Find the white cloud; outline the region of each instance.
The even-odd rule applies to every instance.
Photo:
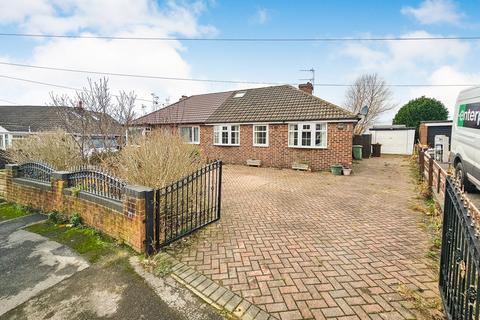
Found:
[[[270,19],[270,15],[268,10],[264,8],[259,8],[253,16],[251,17],[250,22],[254,24],[260,24],[262,25],[267,23]]]
[[[450,65],[445,65],[434,70],[428,78],[428,83],[433,85],[452,84],[480,84],[480,73],[465,73]],[[449,114],[451,118],[458,94],[462,90],[467,88],[465,87],[429,87],[425,88],[414,88],[410,90],[410,98],[415,98],[423,95],[435,98],[443,102],[445,106],[449,109]]]
[[[444,41],[430,40],[424,41],[387,41],[383,44],[379,45],[373,44],[347,44],[341,51],[341,55],[351,57],[361,62],[360,68],[364,70],[369,70],[373,69],[382,70],[383,73],[394,73],[400,71],[406,71],[418,73],[419,69],[419,65],[423,67],[437,65],[443,63],[450,63],[453,61],[462,61],[464,57],[471,52],[471,46],[466,42],[455,40]],[[404,34],[400,37],[438,37],[439,35],[431,34],[425,31],[416,31],[410,33]]]
[[[460,72],[466,64],[467,59],[476,53],[479,49],[464,41],[455,40],[443,41],[433,41],[387,41],[383,43],[361,43],[345,45],[340,51],[340,58],[348,57],[353,58],[355,65],[347,79],[352,81],[361,74],[375,72],[386,78],[388,84],[448,84],[457,83],[466,84],[479,83],[479,75]],[[411,88],[393,87],[395,102],[398,106],[396,110],[382,116],[379,122],[389,122],[399,108],[409,100],[424,95],[434,97],[449,107],[453,106],[456,97],[462,88],[456,87],[419,87]],[[401,36],[404,37],[431,37],[440,36],[421,31],[415,31]]]
[[[447,23],[452,24],[459,24],[464,14],[459,11],[456,3],[451,0],[425,0],[416,8],[408,6],[409,7],[403,7],[401,11],[403,14],[408,15],[413,17],[419,22],[426,25],[435,24]]]
[[[11,2],[13,8],[8,12],[3,11],[0,5],[0,20],[9,21],[21,29],[38,32],[53,33],[79,32],[84,35],[101,34],[131,37],[139,36],[146,37],[179,35],[190,36],[210,35],[216,29],[198,23],[198,17],[207,8],[205,3],[197,1],[190,5],[171,1],[162,9],[152,0],[117,0],[105,1],[81,0],[53,1],[39,0],[39,6],[29,7],[27,1]],[[28,64],[120,73],[143,74],[188,78],[192,77],[192,68],[182,55],[187,49],[176,41],[129,41],[97,39],[79,39],[64,38],[38,41],[29,58],[20,61],[9,57],[0,57],[1,61],[8,61]],[[203,83],[132,78],[110,76],[110,83],[113,93],[119,90],[134,90],[140,98],[149,98],[152,92],[159,96],[161,102],[168,96],[173,103],[183,94],[190,95],[205,92],[208,87]],[[4,79],[0,78],[0,98],[11,100],[26,104],[44,104],[49,101],[49,92],[73,94],[71,91]],[[84,87],[87,76],[97,80],[101,76],[4,66],[0,66],[0,74],[74,87]],[[143,103],[150,104],[139,100],[138,106]]]

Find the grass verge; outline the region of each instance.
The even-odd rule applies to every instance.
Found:
[[[35,213],[35,211],[27,207],[18,204],[6,202],[0,202],[0,221],[4,221],[28,215]]]
[[[45,236],[55,241],[66,245],[85,257],[88,261],[92,263],[96,262],[100,259],[115,252],[118,246],[113,239],[91,228],[85,227],[83,226],[71,227],[65,224],[56,224],[50,220],[42,223],[37,224],[27,227],[26,230]]]
[[[411,200],[410,208],[415,211],[422,213],[423,217],[423,221],[422,228],[427,232],[429,243],[428,249],[425,255],[430,263],[430,268],[435,274],[437,282],[440,261],[441,237],[442,222],[441,213],[441,208],[435,201],[432,196],[432,192],[427,183],[423,181],[418,168],[416,155],[410,159],[410,171],[412,179],[415,185],[415,191],[420,195]],[[440,297],[432,298],[424,298],[421,293],[401,285],[398,290],[400,294],[408,300],[413,302],[415,308],[419,311],[421,315],[427,319],[443,319],[443,310]]]

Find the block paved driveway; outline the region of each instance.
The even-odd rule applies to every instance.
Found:
[[[400,286],[414,290],[426,298],[437,297],[437,283],[433,271],[427,266],[429,262],[425,255],[428,250],[428,238],[422,227],[422,215],[409,209],[409,203],[416,195],[409,174],[409,163],[402,157],[384,157],[364,160],[356,166],[354,176],[333,176],[328,173],[313,173],[265,168],[253,168],[241,166],[224,166],[223,206],[221,222],[200,231],[188,245],[173,249],[177,258],[272,314],[280,319],[336,318],[341,319],[410,319],[416,316],[413,303],[404,299],[399,293]]]

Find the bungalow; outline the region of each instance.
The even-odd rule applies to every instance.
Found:
[[[190,143],[199,145],[209,159],[221,159],[227,163],[245,164],[250,160],[256,160],[267,167],[291,168],[295,163],[307,164],[311,170],[324,170],[335,164],[351,165],[353,127],[357,121],[357,116],[333,104],[312,95],[313,87],[311,83],[300,85],[298,89],[289,85],[274,86],[190,96],[183,96],[178,102],[137,119],[133,122],[137,127],[156,128],[174,128]]]
[[[88,143],[84,144],[90,148],[95,147],[107,143],[105,136],[108,135],[109,145],[117,145],[116,139],[121,133],[121,127],[118,122],[109,116],[106,116],[79,108],[48,106],[0,106],[0,150],[4,150],[11,146],[14,141],[20,139],[24,138],[29,135],[44,131],[50,131],[58,129],[63,129],[77,138],[88,135]]]

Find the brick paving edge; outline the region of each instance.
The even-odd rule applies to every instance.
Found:
[[[194,294],[210,305],[220,310],[225,310],[237,317],[243,320],[271,320],[277,318],[228,289],[220,285],[196,270],[177,260],[169,254],[165,253],[171,263],[171,272],[170,276],[190,290]]]

